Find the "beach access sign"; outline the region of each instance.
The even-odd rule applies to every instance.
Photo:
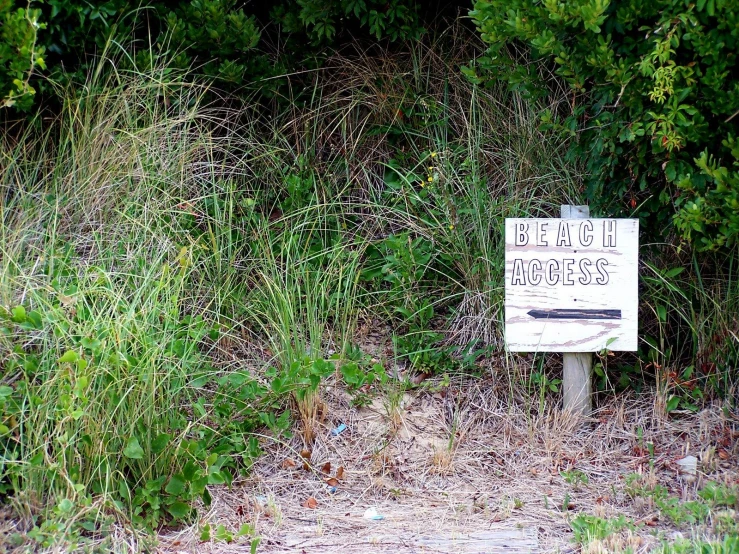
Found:
[[[615,351],[636,351],[638,318],[638,219],[528,219],[508,218],[505,222],[505,344],[509,351],[528,352],[596,352],[606,348]]]

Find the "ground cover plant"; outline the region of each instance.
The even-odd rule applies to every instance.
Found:
[[[503,86],[482,86],[459,70],[484,48],[472,32],[457,24],[391,52],[332,52],[308,75],[285,75],[281,98],[265,96],[259,86],[236,97],[154,49],[136,58],[108,49],[81,82],[59,91],[64,107],[52,118],[7,124],[0,155],[0,483],[4,506],[2,545],[28,551],[199,549],[278,550],[307,512],[311,536],[327,532],[346,542],[335,519],[371,502],[451,519],[460,530],[491,523],[541,524],[540,543],[551,550],[571,540],[590,551],[731,549],[735,536],[735,379],[738,282],[735,252],[723,251],[718,264],[683,245],[650,244],[643,255],[641,351],[633,356],[598,355],[599,410],[584,429],[557,410],[561,368],[556,356],[508,355],[502,343],[504,217],[556,217],[561,203],[581,203],[585,167],[567,158],[571,139],[541,127],[539,107]],[[693,451],[701,455],[701,480],[689,484],[677,475],[675,460]],[[531,479],[545,495],[532,496]]]
[[[211,226],[207,236],[217,264],[212,266],[201,257],[206,246],[186,237],[192,222],[183,201],[193,193],[206,198],[218,196],[220,180],[212,158],[219,144],[202,128],[207,112],[197,113],[198,88],[158,83],[152,75],[114,76],[86,96],[70,99],[54,131],[30,141],[28,136],[5,150],[2,259],[3,333],[3,366],[7,378],[3,406],[3,478],[5,494],[12,494],[19,513],[29,516],[30,536],[42,547],[73,539],[78,532],[96,534],[105,513],[125,512],[130,522],[153,529],[163,519],[187,519],[194,498],[208,499],[207,484],[230,481],[234,450],[249,463],[249,438],[244,435],[256,421],[256,411],[245,406],[265,395],[235,372],[218,392],[219,409],[229,411],[228,425],[216,427],[207,419],[217,417],[199,393],[206,380],[218,374],[207,355],[230,329],[221,309],[229,305],[236,285],[222,269],[231,248],[231,228]],[[170,109],[152,100],[171,94]],[[244,385],[233,400],[231,382]],[[37,509],[40,504],[50,507],[40,516]]]
[[[564,85],[570,90],[571,102],[543,116],[547,123],[573,136],[573,153],[588,163],[587,195],[595,206],[606,211],[636,214],[659,236],[672,219],[682,235],[699,249],[710,250],[737,244],[737,151],[734,132],[739,101],[737,97],[737,8],[734,3],[719,1],[687,3],[681,1],[639,2],[609,2],[597,0],[573,4],[524,0],[515,3],[479,0],[471,14],[490,48],[478,61],[479,72],[468,66],[467,73],[483,82],[489,70],[494,78],[535,98],[547,95],[547,87]]]

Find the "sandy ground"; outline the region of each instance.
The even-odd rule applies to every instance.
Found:
[[[689,501],[706,480],[730,484],[739,482],[738,459],[739,414],[718,404],[695,414],[665,414],[655,390],[602,398],[592,418],[580,421],[545,403],[541,414],[537,398],[519,393],[508,378],[454,378],[448,384],[429,378],[419,387],[403,393],[377,393],[366,407],[352,407],[350,395],[339,386],[330,384],[321,391],[322,410],[310,425],[315,433],[313,444],[306,444],[299,431],[291,439],[263,437],[264,455],[257,462],[248,478],[235,481],[231,489],[215,488],[212,503],[194,527],[160,536],[162,552],[249,552],[249,540],[243,537],[232,542],[200,541],[198,529],[207,523],[236,531],[245,523],[254,523],[261,540],[258,552],[479,552],[471,546],[423,540],[496,533],[510,538],[507,551],[567,552],[576,550],[569,522],[579,512],[610,518],[622,514],[636,522],[636,530],[623,536],[624,545],[645,553],[658,544],[658,538],[690,537],[691,532],[710,533],[710,529],[677,529],[647,499],[630,497],[625,491],[626,476],[638,473],[643,484],[664,484],[672,494]],[[691,484],[679,475],[677,460],[692,454],[701,460],[699,478]],[[371,508],[384,518],[376,521],[363,516]],[[337,435],[331,432],[343,423],[347,428]]]

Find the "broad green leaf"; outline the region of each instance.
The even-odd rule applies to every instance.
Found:
[[[223,524],[219,524],[217,528],[214,536],[216,540],[223,541],[229,543],[233,541],[233,535],[227,530]]]
[[[66,514],[70,512],[74,508],[74,504],[70,499],[64,498],[58,503],[57,507],[59,511]]]
[[[177,501],[166,507],[166,510],[176,519],[182,519],[186,517],[190,513],[191,509],[189,505],[181,501]]]
[[[151,442],[151,449],[153,453],[162,453],[169,443],[172,437],[166,433],[161,433]]]
[[[119,489],[119,496],[127,502],[130,502],[131,496],[131,492],[129,487],[125,480],[121,479],[120,478],[118,487]]]
[[[131,437],[123,451],[124,456],[131,459],[142,459],[144,455],[144,451],[141,447],[137,438],[135,437]]]
[[[19,305],[11,310],[12,317],[11,318],[13,322],[18,323],[22,323],[26,321],[27,317],[26,311],[24,307]]]
[[[680,398],[677,396],[672,396],[669,400],[666,405],[666,410],[668,413],[673,411],[678,408],[680,402]]]
[[[242,524],[237,534],[235,535],[238,537],[245,536],[249,536],[254,534],[254,526],[250,524],[246,523],[245,523],[243,524]]]
[[[249,376],[241,372],[234,372],[228,375],[228,379],[231,385],[240,386],[244,384],[249,377]]]
[[[190,459],[185,465],[183,472],[184,479],[187,481],[193,481],[198,473],[198,466]]]
[[[59,363],[74,363],[80,358],[76,351],[68,350],[56,361]]]
[[[209,541],[211,539],[210,530],[211,529],[210,524],[205,524],[201,530],[200,537],[200,541],[205,542]]]
[[[80,342],[83,347],[87,349],[94,350],[92,351],[99,349],[102,344],[100,340],[96,338],[84,337]]]
[[[42,320],[40,312],[34,310],[27,314],[27,320],[31,325],[33,329],[39,330],[43,328]]]
[[[81,527],[89,532],[95,532],[97,529],[97,524],[93,521],[83,521],[80,525],[82,526]]]
[[[681,273],[686,269],[683,267],[677,267],[668,270],[664,272],[664,276],[667,278],[673,278]]]
[[[657,312],[658,318],[661,322],[665,322],[667,318],[667,313],[666,309],[663,305],[659,304],[658,303],[655,307]]]
[[[205,374],[197,377],[190,381],[190,386],[196,388],[201,388],[210,382],[211,378],[209,374]]]
[[[225,483],[225,479],[220,471],[214,471],[209,474],[208,479],[208,484],[213,485],[220,485]]]
[[[180,474],[175,474],[170,478],[169,482],[165,488],[165,492],[169,494],[174,496],[178,496],[182,494],[186,487],[186,483],[183,476]]]

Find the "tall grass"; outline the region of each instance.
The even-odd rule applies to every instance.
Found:
[[[504,217],[558,215],[559,205],[578,201],[580,177],[577,168],[564,161],[565,142],[540,131],[538,110],[514,94],[473,85],[458,71],[476,52],[475,38],[456,27],[426,43],[413,43],[405,53],[376,57],[331,57],[327,63],[333,74],[316,76],[315,87],[304,108],[290,107],[290,149],[308,157],[325,196],[334,198],[341,191],[346,209],[363,215],[355,220],[360,234],[376,245],[390,235],[408,234],[434,246],[421,280],[409,281],[403,286],[431,297],[438,313],[455,312],[445,329],[450,340],[462,344],[474,341],[502,347],[503,264],[503,221]],[[408,293],[385,297],[391,304]],[[377,303],[382,295],[372,295],[371,302]]]
[[[230,114],[204,105],[205,89],[164,69],[147,72],[99,72],[78,90],[71,90],[60,117],[39,136],[31,129],[15,140],[4,138],[1,174],[0,302],[6,315],[1,341],[3,383],[11,387],[2,409],[7,431],[3,441],[2,472],[12,485],[20,513],[33,513],[41,505],[60,506],[64,513],[88,512],[90,494],[128,520],[153,525],[167,512],[180,516],[179,491],[166,502],[158,497],[168,479],[198,457],[187,444],[209,414],[189,411],[197,391],[191,385],[192,374],[206,363],[213,344],[208,335],[228,320],[240,285],[235,264],[239,243],[233,240],[229,207],[208,214],[195,207],[214,197],[233,195],[228,179],[240,169],[229,160],[249,146],[218,131]],[[158,489],[146,483],[163,479]]]
[[[499,345],[502,298],[502,218],[509,215],[541,215],[575,192],[577,179],[562,162],[559,143],[543,150],[534,112],[518,101],[503,103],[501,94],[471,85],[456,70],[472,51],[450,46],[457,38],[451,34],[400,55],[381,58],[335,56],[326,64],[339,72],[317,72],[313,88],[299,99],[277,102],[270,113],[248,100],[238,109],[214,108],[209,88],[164,66],[144,71],[122,71],[105,59],[83,86],[70,89],[62,113],[40,133],[32,126],[21,136],[3,138],[0,250],[0,300],[4,315],[2,347],[5,434],[2,470],[21,513],[33,513],[39,504],[81,510],[89,498],[100,498],[130,521],[153,525],[166,515],[187,517],[181,503],[204,493],[194,476],[184,489],[171,480],[194,464],[210,478],[229,462],[210,459],[208,437],[233,431],[219,402],[231,402],[241,393],[212,397],[220,375],[246,370],[228,352],[248,350],[253,342],[266,346],[279,379],[299,367],[288,390],[296,394],[297,410],[309,419],[316,400],[298,391],[316,391],[316,378],[325,376],[326,366],[309,365],[330,356],[341,358],[351,346],[358,310],[392,313],[400,333],[428,333],[431,312],[445,316],[449,342],[483,341]],[[259,399],[272,377],[252,374],[254,395],[243,398],[238,418],[255,419]],[[379,281],[367,280],[367,264],[382,268]]]
[[[83,86],[70,89],[62,112],[54,122],[3,136],[0,171],[0,453],[0,481],[21,515],[45,513],[48,521],[78,521],[97,531],[102,514],[116,513],[120,521],[154,527],[163,521],[188,519],[197,498],[208,501],[207,486],[227,482],[259,451],[252,432],[259,421],[279,433],[287,422],[275,415],[289,407],[302,424],[304,442],[310,443],[321,400],[319,383],[355,351],[354,332],[360,312],[385,319],[398,336],[396,347],[419,371],[444,370],[448,358],[432,356],[446,348],[468,351],[473,343],[502,349],[504,217],[557,216],[560,203],[578,203],[579,169],[564,161],[565,142],[540,131],[537,111],[514,94],[470,84],[457,70],[477,51],[471,39],[457,27],[429,42],[414,44],[404,53],[380,57],[332,55],[304,93],[272,102],[220,98],[190,75],[174,73],[167,67],[125,72],[106,59]],[[727,359],[736,359],[735,311],[738,296],[735,271],[716,284],[658,270],[647,281],[649,298],[666,334],[668,318],[656,305],[674,306],[669,319],[692,336],[694,357],[707,350],[716,329],[724,333]],[[60,545],[67,535],[50,526],[43,536],[48,546]]]
[[[643,354],[661,386],[662,400],[667,411],[687,408],[696,411],[704,399],[720,396],[734,397],[736,393],[737,366],[739,359],[739,262],[736,251],[720,257],[713,254],[704,255],[699,259],[697,254],[689,252],[675,252],[674,248],[664,247],[660,256],[646,260],[642,279],[645,289],[641,336],[643,343]]]

